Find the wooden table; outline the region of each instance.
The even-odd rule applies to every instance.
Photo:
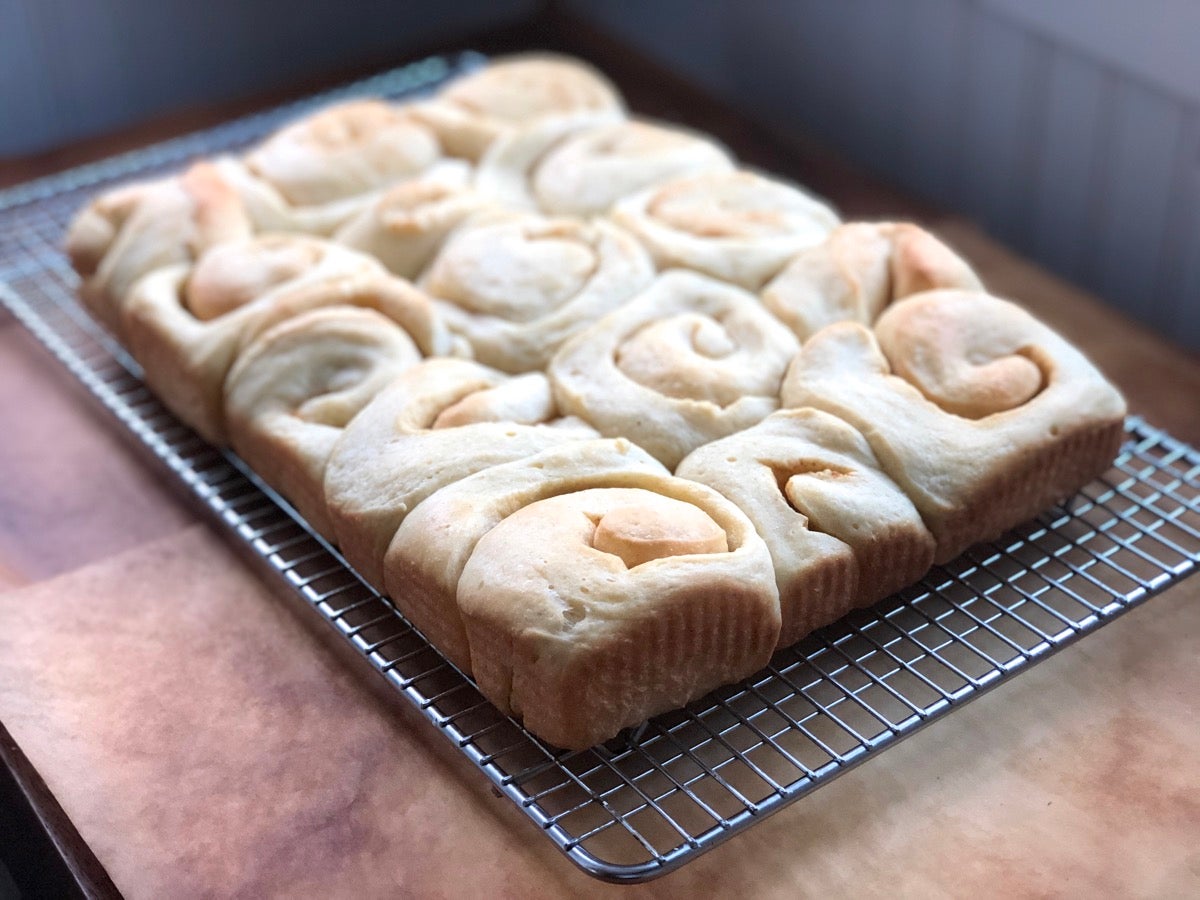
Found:
[[[74,889],[133,896],[318,895],[560,896],[624,892],[657,896],[726,895],[1195,895],[1200,889],[1200,580],[1192,579],[672,875],[642,888],[612,888],[581,876],[425,724],[346,662],[258,582],[174,494],[146,470],[119,433],[17,323],[0,322],[0,701],[0,756],[15,779],[0,794],[0,809],[12,809],[0,833],[41,856],[14,864],[55,894]],[[569,21],[555,19],[462,41],[491,51],[531,45],[556,46],[591,57],[613,75],[638,111],[688,122],[724,138],[749,162],[792,176],[830,197],[848,217],[903,217],[923,220],[969,257],[995,293],[1017,298],[1085,349],[1127,394],[1132,409],[1192,443],[1200,443],[1200,362],[1001,247],[966,221],[941,214],[861,175],[817,147],[789,145],[638,56]],[[235,110],[227,106],[0,168],[0,184],[221,119]],[[20,818],[26,802],[46,831]]]

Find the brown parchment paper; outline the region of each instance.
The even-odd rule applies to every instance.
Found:
[[[129,450],[124,438],[103,419],[104,414],[76,381],[8,314],[0,311],[0,588],[14,586],[64,572],[173,532],[194,520],[171,490],[150,475],[147,466]]]
[[[379,693],[257,580],[205,526],[196,527],[54,580],[0,594],[0,716],[121,889],[129,897],[389,896],[542,897],[646,893],[652,896],[1183,896],[1200,892],[1200,655],[1200,604],[1194,581],[1164,595],[682,869],[639,889],[603,885],[579,873],[428,726]]]

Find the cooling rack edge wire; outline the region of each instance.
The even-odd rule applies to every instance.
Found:
[[[476,53],[429,59],[339,89],[0,193],[0,301],[171,475],[171,480],[229,531],[266,574],[325,621],[468,758],[580,869],[610,882],[641,882],[673,870],[1185,577],[1200,565],[1200,453],[1134,416],[1128,420],[1128,439],[1113,469],[1064,505],[928,574],[922,582],[777,654],[768,669],[591,750],[566,753],[548,747],[497,711],[401,617],[392,605],[357,578],[337,553],[232,454],[212,448],[171,416],[141,383],[138,365],[90,319],[74,299],[76,281],[58,247],[67,219],[89,194],[122,179],[176,166],[192,155],[235,149],[318,103],[370,93],[396,97],[419,93],[484,60]]]

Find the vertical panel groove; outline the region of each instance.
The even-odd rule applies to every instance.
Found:
[[[1195,233],[1197,224],[1197,204],[1200,199],[1200,180],[1193,175],[1193,169],[1200,168],[1200,161],[1195,157],[1200,144],[1200,113],[1192,109],[1180,130],[1174,152],[1171,180],[1172,187],[1166,218],[1166,234],[1156,266],[1156,274],[1152,287],[1152,296],[1167,306],[1170,318],[1183,324],[1185,334],[1190,332],[1194,340],[1198,324],[1189,321],[1186,279],[1189,253],[1200,253],[1200,247],[1189,247],[1190,237]],[[1200,298],[1192,298],[1194,305],[1200,302]]]
[[[1096,126],[1092,134],[1094,151],[1088,175],[1089,193],[1086,202],[1087,215],[1084,220],[1084,246],[1069,274],[1076,280],[1087,280],[1099,261],[1101,238],[1101,229],[1107,210],[1108,185],[1115,151],[1115,142],[1111,139],[1118,112],[1117,82],[1110,70],[1102,69],[1101,76],[1103,86]]]
[[[1015,219],[1013,232],[1021,249],[1027,252],[1034,252],[1034,232],[1038,210],[1035,191],[1030,188],[1040,183],[1044,167],[1049,110],[1049,92],[1047,88],[1050,80],[1054,50],[1053,45],[1042,37],[1034,36],[1031,41],[1032,61],[1026,60],[1023,105],[1024,111],[1024,138],[1017,166],[1018,183],[1029,187],[1020,191],[1021,201]]]

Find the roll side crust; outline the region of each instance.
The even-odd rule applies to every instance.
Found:
[[[809,340],[790,368],[781,393],[785,407],[812,406],[844,419],[865,435],[883,470],[908,494],[937,540],[936,562],[949,561],[976,541],[991,540],[1104,473],[1119,450],[1126,408],[1123,398],[1075,348],[1013,304],[984,294],[932,290],[893,304],[877,324],[877,335],[855,322],[830,325]]]
[[[933,560],[935,542],[908,498],[881,470],[865,438],[840,419],[810,408],[777,411],[754,427],[697,449],[680,464],[676,475],[712,486],[745,512],[770,549],[778,582],[783,621],[779,645],[786,646],[855,609],[870,605],[921,578]]]
[[[384,554],[406,515],[437,490],[487,468],[530,456],[553,446],[599,436],[582,422],[559,417],[543,375],[533,374],[516,379],[476,363],[452,359],[426,360],[397,377],[354,418],[334,447],[325,474],[325,495],[334,533],[346,558],[370,584],[384,590]]]
[[[436,491],[409,512],[395,533],[383,560],[384,586],[410,620],[428,635],[451,661],[468,672],[472,669],[470,651],[457,602],[458,581],[477,541],[503,518],[534,501],[562,493],[594,487],[635,487],[648,474],[667,474],[662,466],[628,441],[591,440],[551,448],[526,459],[487,468]]]

